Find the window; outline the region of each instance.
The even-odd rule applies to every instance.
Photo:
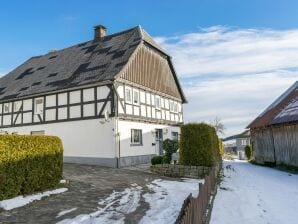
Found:
[[[159,109],[161,108],[161,98],[158,96],[156,96],[155,100],[156,98],[156,108]]]
[[[126,88],[125,91],[125,101],[128,103],[132,103],[132,96],[131,89]]]
[[[176,101],[174,104],[174,112],[176,112],[177,114],[178,110],[178,105]]]
[[[133,93],[133,103],[135,104],[139,104],[139,92],[136,90],[134,90]]]
[[[174,110],[174,102],[172,101],[170,101],[170,111],[173,112]]]
[[[247,144],[247,140],[246,139],[242,139],[241,142],[242,145],[246,146]]]
[[[31,135],[45,135],[45,131],[43,130],[39,130],[41,131],[31,131]]]
[[[172,140],[178,140],[178,132],[172,132]]]
[[[5,103],[4,106],[4,113],[8,113],[11,112],[11,103]]]
[[[142,130],[140,129],[131,129],[131,144],[137,145],[141,145],[142,143]]]
[[[42,114],[43,112],[43,98],[37,98],[39,99],[35,99],[35,106],[34,104],[35,108],[34,106],[35,110],[35,114]]]
[[[15,102],[13,103],[14,107],[14,112],[19,111],[21,107],[22,102],[20,101]]]

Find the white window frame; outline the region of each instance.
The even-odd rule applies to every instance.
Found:
[[[142,145],[142,129],[131,129],[131,145]],[[139,138],[137,141],[135,137]],[[137,135],[139,136],[136,136]]]
[[[178,113],[178,106],[177,102],[174,102],[174,112]]]
[[[35,98],[34,101],[34,113],[37,114],[43,114],[44,108],[44,99],[42,98]],[[37,106],[40,104],[41,104],[41,108]],[[41,102],[38,102],[39,101]]]
[[[155,96],[155,101],[156,109],[161,109],[161,100],[160,96],[155,95],[157,96]]]
[[[10,102],[6,103],[4,103],[3,106],[4,107],[3,110],[4,113],[10,113],[12,109],[12,103]]]
[[[14,112],[19,111],[22,105],[22,101],[17,101],[13,102],[13,104]]]
[[[132,104],[132,97],[133,99],[132,93],[132,89],[131,88],[127,88],[126,86],[125,91],[125,102],[128,103]],[[128,94],[129,92],[129,98],[128,96],[127,92]]]
[[[243,146],[247,145],[247,140],[246,139],[242,139],[241,142],[242,147]]]
[[[172,140],[178,140],[179,138],[179,133],[175,131],[172,131],[171,134]]]
[[[133,104],[135,105],[139,105],[140,103],[140,95],[139,90],[134,89],[133,92],[133,97],[132,95],[133,100]]]
[[[173,112],[174,110],[174,103],[171,99],[169,102],[169,108],[170,112]]]
[[[31,131],[30,134],[33,135],[45,135],[45,131],[43,130],[39,130],[37,131]]]

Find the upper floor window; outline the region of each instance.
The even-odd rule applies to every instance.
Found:
[[[141,145],[142,143],[142,130],[140,129],[131,129],[131,144],[136,144]]]
[[[3,110],[4,108],[4,113],[10,113],[11,111],[11,103],[5,103],[4,106]]]
[[[248,144],[246,139],[242,139],[241,142],[242,145],[245,146]]]
[[[34,106],[35,110],[35,114],[42,114],[43,112],[43,98],[39,98],[35,99],[34,103],[36,104]]]
[[[174,104],[174,112],[178,112],[178,105],[176,101]]]
[[[159,109],[161,108],[161,98],[158,96],[157,95],[155,99],[156,103],[156,108]]]
[[[170,103],[170,111],[173,112],[174,110],[174,102],[172,101],[170,101],[169,105]]]
[[[136,90],[134,90],[133,93],[133,103],[135,104],[139,104],[140,100],[139,97],[140,99],[139,94],[140,93]]]
[[[132,103],[132,90],[128,88],[126,88],[125,91],[125,101],[128,103]]]

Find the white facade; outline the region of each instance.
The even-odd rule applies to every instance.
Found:
[[[144,89],[125,84],[118,84],[116,88],[109,85],[88,87],[60,92],[8,102],[0,104],[0,122],[2,132],[18,134],[41,134],[58,136],[62,139],[64,150],[64,158],[66,162],[75,162],[80,163],[95,164],[114,167],[125,166],[149,161],[152,156],[161,153],[161,140],[169,138],[176,138],[180,131],[180,127],[173,125],[182,121],[182,107],[179,101],[161,94],[154,93]],[[139,135],[137,144],[132,137],[136,133]],[[117,88],[117,94],[112,90]]]

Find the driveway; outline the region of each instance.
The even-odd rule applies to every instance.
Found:
[[[151,173],[142,171],[135,169],[118,169],[72,164],[64,164],[64,178],[71,182],[67,185],[68,191],[60,194],[47,197],[40,201],[36,201],[22,207],[7,211],[0,211],[0,223],[74,223],[145,223],[144,219],[151,220],[150,214],[157,217],[160,223],[165,223],[169,221],[173,221],[177,216],[185,197],[190,193],[197,193],[198,180],[180,180],[162,177]],[[163,214],[165,210],[169,215]],[[156,203],[159,199],[160,203]],[[152,200],[155,200],[154,205]],[[182,188],[183,190],[177,189]]]

